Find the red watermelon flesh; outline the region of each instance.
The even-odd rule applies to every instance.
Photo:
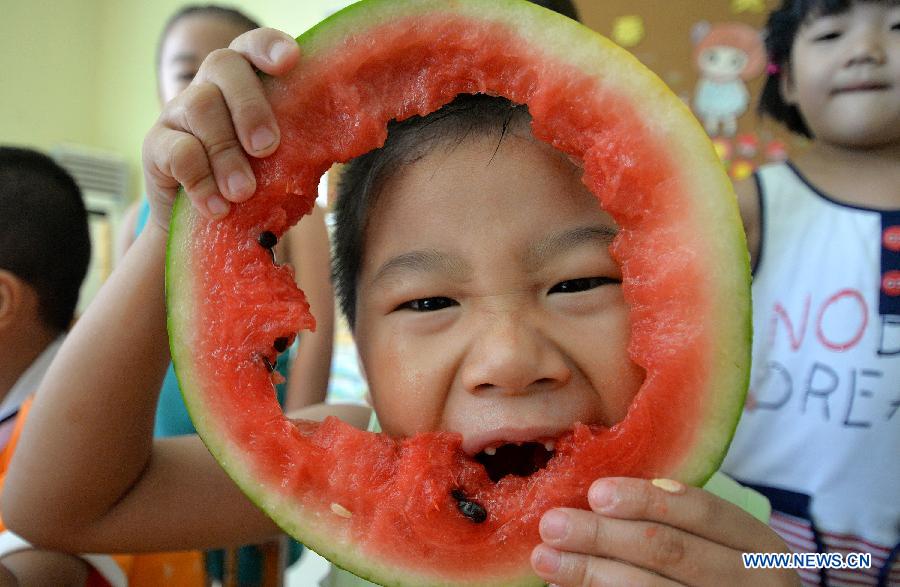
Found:
[[[189,410],[206,445],[245,492],[284,529],[342,567],[386,585],[539,584],[528,563],[542,513],[555,506],[587,508],[586,492],[592,481],[603,476],[669,477],[700,485],[718,467],[741,410],[749,365],[749,275],[747,253],[731,187],[708,140],[682,103],[630,55],[573,21],[519,0],[369,0],[349,8],[300,37],[301,63],[292,75],[264,82],[282,131],[282,144],[273,156],[253,163],[259,190],[221,222],[205,221],[181,197],[172,220],[167,280],[172,355]],[[312,207],[320,175],[335,162],[343,162],[383,145],[388,121],[433,112],[462,92],[502,95],[530,107],[534,133],[584,166],[584,182],[622,229],[611,249],[621,267],[631,323],[630,356],[647,374],[625,420],[610,429],[580,424],[556,442],[553,458],[535,474],[491,480],[482,465],[460,450],[460,435],[438,432],[401,439],[355,430],[333,418],[320,425],[287,421],[275,400],[266,361],[274,362],[273,341],[314,325],[289,268],[276,266],[257,239],[265,230],[280,235]],[[460,512],[460,498],[481,505],[487,518],[479,524]]]

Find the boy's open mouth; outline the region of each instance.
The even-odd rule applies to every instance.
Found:
[[[553,440],[548,440],[543,442],[534,441],[505,443],[500,445],[488,447],[475,455],[475,460],[483,465],[490,479],[495,482],[509,475],[525,477],[529,476],[546,466],[555,453],[555,444]]]

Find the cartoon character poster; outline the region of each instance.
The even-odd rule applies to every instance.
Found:
[[[745,82],[761,74],[766,63],[766,55],[763,41],[758,31],[749,25],[733,22],[712,25],[704,22],[695,26],[692,35],[695,46],[693,55],[694,63],[701,74],[693,97],[692,106],[710,136],[734,136],[737,130],[737,119],[747,111],[750,101],[750,97]]]

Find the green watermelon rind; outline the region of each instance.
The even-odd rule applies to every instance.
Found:
[[[729,182],[708,139],[687,108],[655,76],[628,53],[596,33],[573,25],[567,18],[519,0],[493,0],[489,4],[474,0],[372,0],[346,8],[296,39],[305,57],[324,55],[345,36],[415,12],[452,9],[480,19],[494,19],[512,23],[524,37],[539,39],[537,45],[550,58],[570,63],[601,79],[613,79],[617,90],[629,96],[657,135],[665,136],[672,122],[672,137],[682,146],[674,156],[694,161],[689,166],[722,176],[698,181],[698,185],[720,185],[723,195],[733,196]],[[255,482],[251,463],[240,458],[241,448],[223,434],[201,401],[203,393],[189,393],[204,387],[190,359],[191,333],[188,329],[196,309],[190,302],[201,297],[185,290],[193,274],[189,241],[195,214],[186,197],[180,196],[174,207],[168,247],[166,284],[171,351],[188,410],[207,447],[249,498],[289,534],[302,537],[305,543],[337,565],[387,585],[443,585],[428,577],[400,576],[396,568],[370,560],[361,560],[368,573],[359,573],[360,561],[346,555],[348,544],[333,542],[329,523],[315,524],[317,507],[305,508]],[[697,416],[704,423],[703,436],[695,439],[689,457],[669,475],[695,485],[702,485],[724,460],[725,448],[736,427],[749,380],[750,303],[749,287],[737,286],[714,300],[718,307],[710,315],[728,317],[723,323],[735,325],[732,332],[720,332],[722,354],[709,378],[720,389],[744,391],[718,394],[714,388],[705,391],[710,401],[704,405],[710,413]],[[715,257],[732,263],[720,270],[745,275],[747,280],[736,279],[732,282],[749,284],[749,258],[736,205],[729,205],[695,205],[698,217],[694,225],[719,227],[707,230],[721,251]],[[540,585],[544,583],[531,574],[518,578],[504,578],[495,585]],[[674,121],[639,106],[657,101],[664,102]],[[693,133],[684,132],[689,125],[696,127]],[[540,38],[551,41],[540,45]]]

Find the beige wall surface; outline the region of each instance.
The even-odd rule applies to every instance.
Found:
[[[0,0],[0,125],[0,143],[48,148],[59,142],[96,143],[98,118],[97,104],[102,84],[98,64],[102,31],[99,18],[101,4],[96,0],[30,0]]]

